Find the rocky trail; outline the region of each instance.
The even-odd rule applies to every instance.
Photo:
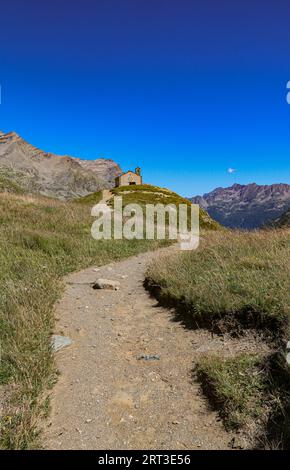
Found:
[[[226,432],[217,414],[209,409],[208,405],[193,377],[194,363],[200,355],[210,351],[231,354],[236,345],[234,339],[227,341],[204,330],[187,330],[178,322],[174,320],[174,312],[158,306],[157,302],[145,291],[143,284],[146,267],[152,258],[158,256],[156,252],[151,252],[99,268],[90,268],[66,277],[66,287],[63,297],[56,307],[57,334],[67,336],[72,339],[72,344],[56,353],[56,360],[60,373],[59,379],[52,393],[52,410],[44,436],[44,448],[52,449],[228,449],[233,436]],[[92,284],[98,277],[120,282],[119,290],[92,289]],[[239,348],[248,348],[248,344],[239,341]]]

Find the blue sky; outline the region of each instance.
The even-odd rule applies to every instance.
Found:
[[[229,186],[235,182],[267,184],[290,181],[290,106],[286,101],[286,85],[290,78],[290,0],[262,1],[202,0],[95,0],[42,2],[30,0],[1,3],[0,56],[0,80],[2,88],[2,103],[0,107],[0,129],[4,131],[14,130],[31,143],[47,151],[92,159],[101,156],[115,159],[125,170],[140,165],[146,182],[168,187],[186,196],[207,192],[219,186]],[[230,174],[228,168],[237,170]]]

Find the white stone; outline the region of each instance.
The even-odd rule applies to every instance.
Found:
[[[72,340],[68,337],[57,335],[53,335],[51,341],[51,345],[54,352],[56,352],[63,348],[68,346],[72,344]]]
[[[106,279],[98,279],[94,285],[93,286],[94,289],[101,289],[118,290],[120,287],[120,282]]]

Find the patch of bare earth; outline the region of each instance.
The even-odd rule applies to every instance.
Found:
[[[143,288],[144,274],[148,263],[157,256],[156,252],[145,254],[103,267],[96,271],[92,268],[71,275],[66,278],[66,288],[62,299],[56,307],[57,327],[56,333],[68,336],[73,340],[73,344],[57,353],[56,362],[61,374],[52,394],[52,411],[43,438],[45,448],[52,449],[230,449],[236,435],[226,432],[217,413],[210,409],[192,372],[195,364],[202,355],[213,352],[227,356],[250,350],[256,352],[267,347],[250,333],[242,339],[213,335],[205,330],[190,330],[174,319],[174,312],[158,306],[156,301]],[[120,290],[93,290],[91,285],[98,277],[120,281]],[[158,356],[147,360],[143,356]]]

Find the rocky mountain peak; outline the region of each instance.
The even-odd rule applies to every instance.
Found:
[[[270,185],[259,185],[255,183],[251,183],[247,185],[241,185],[236,183],[228,188],[217,188],[211,192],[200,196],[192,197],[192,201],[208,211],[210,216],[222,224],[234,228],[252,229],[260,227],[269,221],[277,218],[290,207],[290,185],[282,183]]]
[[[122,172],[119,166],[113,160],[99,159],[93,161],[80,159],[68,156],[62,156],[41,150],[27,142],[14,131],[6,133],[2,132],[0,135],[0,166],[1,174],[9,178],[26,191],[34,192],[53,197],[64,199],[83,196],[99,190],[112,187],[115,176],[117,176]]]

